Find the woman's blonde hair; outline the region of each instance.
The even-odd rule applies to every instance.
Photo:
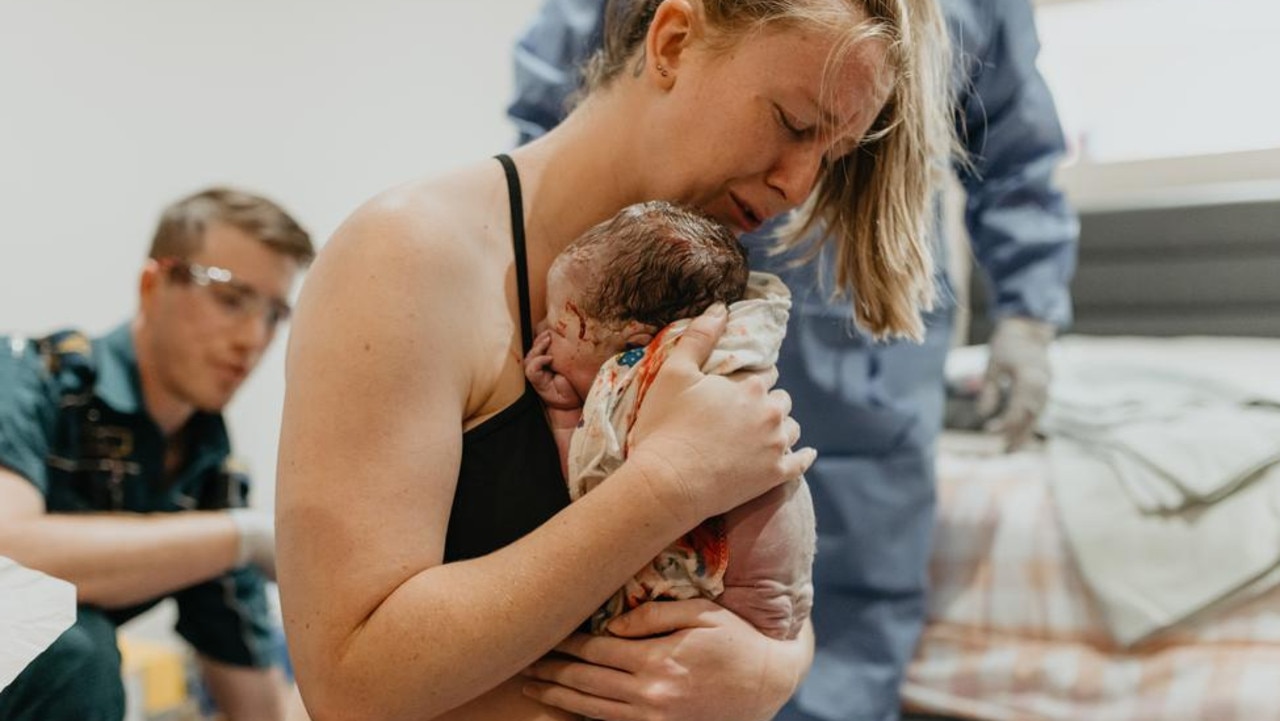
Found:
[[[950,83],[951,51],[937,0],[689,0],[700,5],[712,45],[730,48],[737,40],[763,28],[805,27],[838,33],[841,39],[828,61],[828,68],[838,67],[865,39],[884,42],[890,90],[884,107],[859,145],[844,156],[824,160],[813,194],[784,230],[777,251],[799,248],[816,228],[822,236],[799,249],[808,262],[828,247],[834,268],[835,296],[850,296],[859,326],[879,337],[902,336],[918,339],[923,335],[922,311],[932,307],[935,293],[932,242],[934,198],[949,160],[958,157]],[[603,45],[584,70],[587,92],[610,85],[630,62],[643,63],[643,42],[660,0],[610,0],[607,7]],[[866,17],[854,23],[855,9]],[[824,95],[835,91],[824,81]]]

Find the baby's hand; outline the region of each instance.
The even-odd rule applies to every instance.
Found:
[[[554,372],[550,365],[551,357],[548,353],[550,345],[550,331],[544,331],[538,335],[524,362],[525,375],[548,408],[556,410],[573,410],[582,407],[582,401],[566,378]]]

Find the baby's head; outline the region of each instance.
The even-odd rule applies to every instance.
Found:
[[[548,272],[546,324],[551,333],[552,370],[568,379],[579,396],[584,399],[601,364],[623,350],[647,344],[659,329],[678,319],[696,316],[716,302],[730,303],[742,299],[748,283],[747,251],[728,228],[703,214],[660,201],[631,205],[577,238],[557,258]]]

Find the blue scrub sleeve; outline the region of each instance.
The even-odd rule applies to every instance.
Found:
[[[970,155],[971,167],[960,167],[960,176],[967,193],[965,217],[975,256],[992,285],[992,311],[995,318],[1016,315],[1041,319],[1062,328],[1070,323],[1072,315],[1069,285],[1075,269],[1079,227],[1077,217],[1052,178],[1067,148],[1049,87],[1035,65],[1039,49],[1032,7],[1026,0],[996,0],[988,6],[974,4],[967,12],[992,14],[972,24],[961,21],[957,27],[989,28],[990,36],[966,43],[963,36],[955,38],[959,50],[976,49],[983,53],[979,57],[962,56],[961,64],[969,69],[968,82],[961,85],[961,138]]]

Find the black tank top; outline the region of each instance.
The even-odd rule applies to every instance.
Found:
[[[545,522],[570,502],[557,448],[540,400],[527,380],[523,396],[491,418],[464,433],[461,466],[447,531],[444,558],[446,562],[482,556],[511,543]],[[508,184],[523,350],[526,355],[532,346],[533,332],[529,298],[521,190],[517,170],[508,155],[496,156],[503,166]]]

